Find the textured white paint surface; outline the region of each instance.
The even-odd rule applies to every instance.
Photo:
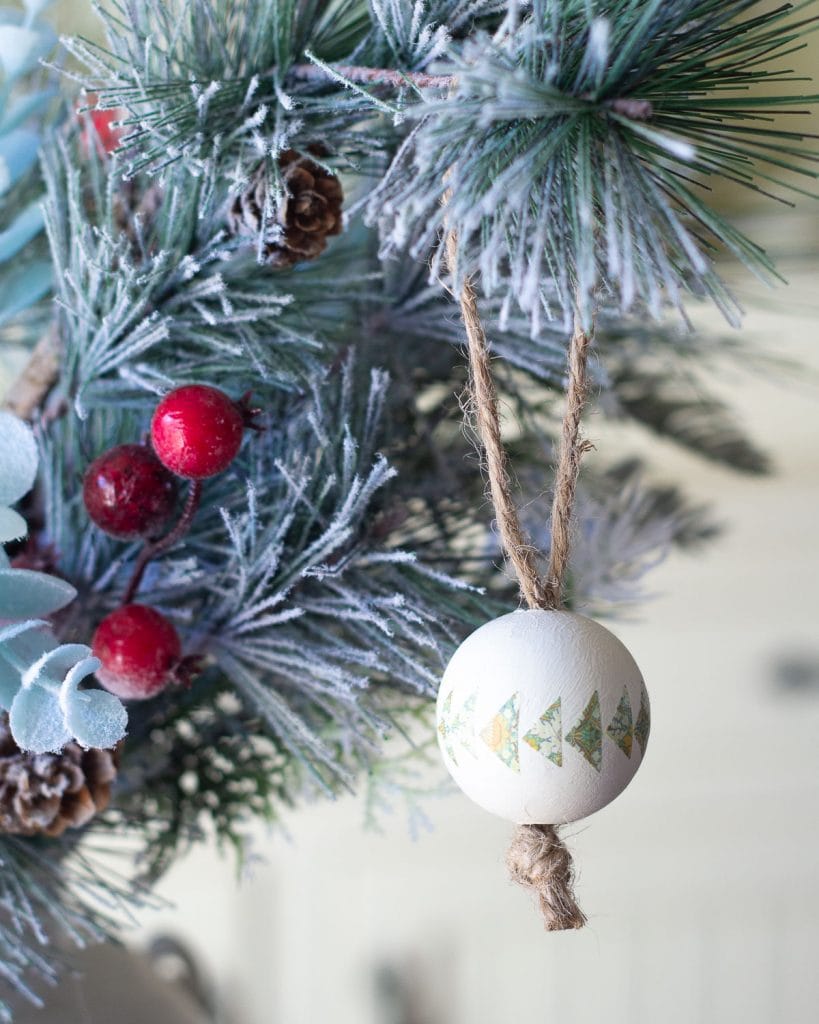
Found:
[[[461,724],[455,734],[438,735],[446,766],[462,791],[487,811],[514,822],[562,824],[584,818],[610,803],[629,784],[642,759],[642,746],[634,739],[629,757],[606,732],[626,691],[634,723],[641,707],[643,684],[640,671],[629,651],[609,630],[589,618],[566,611],[521,610],[507,614],[480,627],[463,642],[452,658],[443,677],[438,700],[438,721]],[[482,731],[505,704],[516,697],[519,713],[519,728],[513,728],[510,741],[517,754],[517,771],[481,736]],[[599,769],[567,736],[582,717],[594,694],[598,693],[602,734]],[[527,733],[559,698],[562,735],[559,765],[524,740]],[[475,702],[469,715],[469,699]]]

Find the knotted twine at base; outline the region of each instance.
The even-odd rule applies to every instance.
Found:
[[[580,424],[587,391],[587,365],[590,336],[577,321],[569,348],[569,381],[556,469],[551,521],[551,541],[547,579],[540,578],[537,549],[525,535],[512,494],[506,451],[502,443],[498,401],[485,331],[478,309],[477,295],[469,277],[464,278],[458,298],[467,336],[472,406],[483,451],[490,493],[502,546],[516,573],[522,596],[530,608],[560,609],[570,549],[572,515],[580,460],[591,445],[580,439]],[[537,893],[546,928],[551,931],[581,928],[587,922],[575,899],[573,888],[574,875],[571,856],[553,824],[527,824],[518,826],[507,855],[507,865],[513,880]],[[458,241],[452,230],[446,236],[447,264],[455,281]]]
[[[585,925],[587,919],[576,902],[573,890],[574,873],[571,855],[553,825],[520,825],[514,834],[507,856],[506,862],[512,880],[536,892],[547,930],[552,931],[578,929]]]

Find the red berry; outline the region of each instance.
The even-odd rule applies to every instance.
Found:
[[[201,479],[213,476],[225,470],[239,451],[244,431],[245,419],[241,407],[220,390],[206,385],[190,385],[178,388],[166,396],[159,404],[152,419],[151,430],[152,442],[157,455],[164,465],[179,476],[191,479]]]
[[[89,515],[93,522],[109,535],[123,539],[156,536],[172,514],[177,501],[178,487],[176,479],[162,464],[148,446],[127,444],[115,447],[102,454],[89,465],[83,480],[83,499]]]
[[[105,153],[111,155],[119,146],[124,132],[123,128],[114,126],[113,122],[119,121],[126,115],[122,109],[113,109],[101,110],[97,109],[90,112],[91,121],[99,141],[99,144]]]
[[[137,604],[128,604],[112,612],[99,624],[92,641],[92,653],[102,664],[95,675],[105,689],[123,699],[147,699],[156,695],[175,679],[175,670],[181,659],[181,641],[173,625],[161,614],[152,608]]]
[[[113,154],[119,147],[128,129],[124,126],[115,126],[114,122],[120,122],[128,116],[124,109],[120,108],[102,110],[97,107],[89,110],[89,106],[98,102],[98,97],[94,94],[86,94],[82,106],[82,113],[78,108],[77,116],[82,124],[80,140],[85,157],[89,156],[92,148],[102,157]]]

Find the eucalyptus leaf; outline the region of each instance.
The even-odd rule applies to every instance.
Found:
[[[28,22],[32,21],[41,15],[46,9],[52,5],[53,0],[23,0]]]
[[[24,518],[15,511],[7,507],[0,506],[0,543],[4,543],[25,537],[27,533],[27,524]]]
[[[7,80],[12,80],[35,66],[38,58],[37,50],[40,43],[40,34],[33,29],[23,26],[5,24],[0,27],[0,64]]]
[[[31,664],[47,651],[52,649],[58,645],[58,641],[47,623],[36,620],[30,620],[25,624],[27,628],[12,638],[6,645],[18,662],[27,665]]]
[[[57,88],[50,87],[23,94],[10,102],[0,119],[0,134],[4,134],[18,126],[28,119],[42,116],[58,94]]]
[[[43,226],[43,217],[39,197],[19,214],[8,228],[0,233],[0,262],[5,262],[16,254],[34,237],[39,233]]]
[[[87,646],[78,644],[67,644],[42,651],[22,674],[0,654],[0,703],[10,708],[10,727],[15,740],[22,749],[36,753],[59,750],[72,739],[87,748],[111,748],[125,736],[128,717],[123,704],[113,695],[101,690],[79,690],[79,684],[99,668],[100,663]],[[54,638],[47,634],[39,638],[47,643]]]
[[[26,14],[17,7],[3,6],[0,9],[0,25],[13,25],[18,26],[23,25],[26,20]]]
[[[0,28],[0,63],[8,83],[37,67],[39,60],[52,50],[56,42],[56,35],[47,25],[34,28],[24,25],[3,24]]]
[[[30,130],[22,128],[17,128],[0,137],[0,194],[7,192],[14,184],[33,168],[36,162],[40,145],[40,138],[38,134]]]
[[[22,683],[25,688],[36,684],[48,686],[48,683],[61,685],[64,677],[77,663],[88,659],[92,653],[87,646],[79,644],[65,644],[47,651],[32,664],[23,675]]]
[[[17,639],[24,634],[30,631],[39,629],[48,625],[44,620],[35,619],[31,619],[26,621],[11,623],[0,628],[0,644],[5,644]],[[43,650],[49,649],[46,645],[35,657],[39,657]],[[20,653],[15,650],[15,654]]]
[[[76,591],[73,586],[63,580],[53,576],[31,570],[15,569],[0,569],[0,618],[26,618],[47,616],[67,605],[76,597]]]
[[[123,704],[114,695],[102,690],[78,690],[78,683],[99,668],[99,660],[92,657],[78,662],[66,676],[61,693],[61,700],[66,726],[80,745],[89,748],[110,749],[124,737],[128,720],[128,714]]]
[[[21,266],[15,266],[11,272],[0,277],[0,327],[11,320],[21,312],[45,296],[53,285],[53,269],[49,260],[28,262]]]
[[[36,475],[39,459],[36,442],[31,428],[23,421],[9,412],[0,411],[0,505],[12,505],[32,489]]]
[[[0,708],[7,711],[10,709],[11,705],[21,686],[21,678],[18,670],[4,659],[0,653]]]
[[[21,689],[13,699],[9,714],[10,728],[15,741],[21,749],[33,753],[59,752],[72,738],[71,733],[65,723],[59,693],[36,685],[26,689]]]

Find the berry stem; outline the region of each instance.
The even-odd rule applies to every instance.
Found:
[[[123,597],[121,604],[125,606],[131,603],[141,583],[146,569],[151,560],[170,548],[187,533],[199,508],[202,491],[202,480],[192,480],[190,486],[184,508],[178,522],[170,532],[155,542],[146,543],[138,557],[130,580]]]

